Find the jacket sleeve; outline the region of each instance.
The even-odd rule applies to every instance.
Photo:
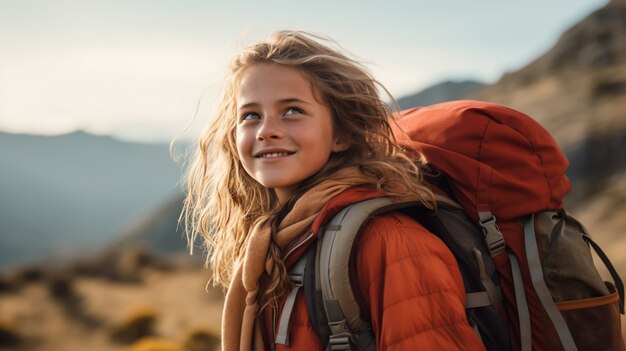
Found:
[[[358,285],[359,299],[363,306],[368,306],[373,329],[376,337],[377,350],[484,350],[484,346],[467,321],[464,308],[465,302],[465,293],[461,275],[454,257],[442,241],[419,224],[405,215],[394,212],[371,220],[364,229],[358,240],[353,264],[356,273],[354,285]]]

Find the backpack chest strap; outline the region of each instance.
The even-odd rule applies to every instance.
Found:
[[[289,329],[291,314],[292,314],[295,302],[298,292],[304,283],[304,273],[306,265],[306,256],[304,255],[298,259],[298,260],[290,273],[290,279],[293,285],[291,290],[287,297],[280,316],[279,323],[279,327],[275,343],[289,346]]]

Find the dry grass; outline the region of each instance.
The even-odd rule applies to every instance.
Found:
[[[9,320],[4,319],[0,319],[0,348],[10,348],[19,346],[23,341],[22,337],[18,331],[14,322]]]
[[[199,268],[167,272],[147,269],[143,271],[142,283],[125,283],[98,278],[76,277],[72,280],[72,292],[80,297],[80,314],[69,313],[66,304],[50,294],[50,286],[43,281],[34,282],[21,286],[19,291],[0,294],[0,308],[3,320],[11,320],[11,333],[20,337],[23,342],[15,346],[14,350],[38,351],[43,350],[119,350],[126,347],[111,340],[110,333],[123,325],[132,326],[137,332],[137,322],[151,322],[143,325],[145,333],[134,333],[134,338],[123,338],[122,342],[132,342],[138,335],[151,334],[161,340],[170,340],[182,346],[190,334],[199,329],[204,330],[212,335],[219,335],[222,305],[222,291],[212,289],[204,291],[208,276],[205,270]],[[97,323],[86,323],[82,316],[88,316]],[[140,306],[151,307],[146,309]]]
[[[144,338],[136,342],[125,350],[129,351],[184,351],[179,345],[173,342],[167,340],[150,337]]]

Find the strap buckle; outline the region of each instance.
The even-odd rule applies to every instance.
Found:
[[[487,211],[488,212],[479,212],[479,223],[483,231],[488,248],[492,257],[494,257],[504,252],[506,245],[504,238],[501,232],[496,223],[496,217],[491,212]]]
[[[329,337],[329,342],[330,350],[334,351],[353,350],[353,344],[351,340],[352,335],[347,332],[338,334],[334,334]]]
[[[302,287],[304,284],[304,273],[296,273],[292,272],[289,276],[290,280],[292,283],[294,287]]]

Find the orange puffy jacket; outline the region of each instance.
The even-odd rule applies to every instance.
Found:
[[[461,275],[454,257],[442,241],[415,221],[405,215],[396,212],[383,215],[370,221],[363,230],[353,250],[355,262],[355,271],[351,282],[364,311],[368,311],[378,350],[484,350],[484,346],[467,321],[465,313],[465,292]],[[326,349],[312,328],[302,290],[298,292],[290,322],[289,330],[290,346],[276,344],[276,350],[322,350]],[[352,203],[382,195],[362,187],[350,189],[330,201],[312,226],[314,233],[340,209]],[[267,349],[274,340],[278,327],[276,322],[285,300],[283,296],[276,311],[272,306],[263,310],[263,332]],[[286,248],[285,264],[290,268],[313,240],[304,241],[296,239],[294,243]]]

